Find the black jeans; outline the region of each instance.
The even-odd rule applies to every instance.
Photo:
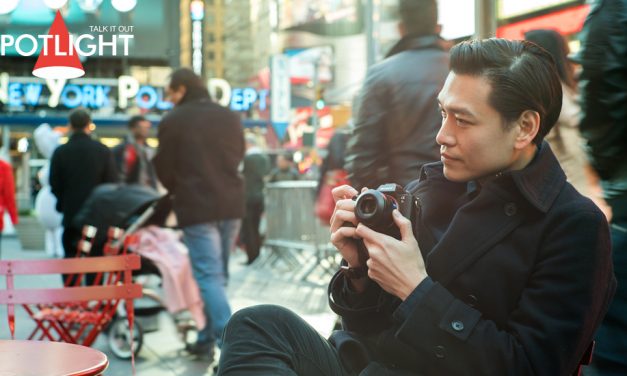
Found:
[[[242,241],[245,245],[248,258],[248,263],[252,263],[259,255],[261,246],[261,239],[259,229],[261,219],[264,209],[264,201],[252,201],[246,203],[246,212],[243,220],[241,232],[242,234]]]
[[[218,375],[281,375],[342,376],[350,374],[343,366],[336,350],[331,344],[296,314],[280,306],[261,305],[240,310],[233,315],[224,331]]]

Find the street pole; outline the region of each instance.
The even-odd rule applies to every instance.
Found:
[[[311,116],[314,135],[314,147],[315,145],[315,139],[316,133],[318,129],[319,117],[318,119],[317,99],[318,93],[320,89],[319,70],[319,58],[314,61],[314,66],[312,82],[313,84],[314,94],[312,102],[312,116]]]
[[[475,0],[475,37],[479,39],[494,37],[496,34],[496,29],[497,25],[496,18],[496,0]]]

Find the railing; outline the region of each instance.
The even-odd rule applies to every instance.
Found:
[[[338,269],[338,253],[329,242],[330,236],[329,227],[322,224],[314,214],[314,207],[317,181],[285,181],[267,184],[265,204],[266,232],[263,257],[258,263],[259,267],[269,266],[275,269],[280,268],[287,278],[296,279],[322,285],[328,283],[329,276]]]

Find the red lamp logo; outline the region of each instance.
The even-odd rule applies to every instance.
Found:
[[[55,18],[46,37],[41,51],[32,73],[34,76],[46,79],[71,79],[83,76],[85,72],[75,48],[65,23],[59,11],[57,11]]]

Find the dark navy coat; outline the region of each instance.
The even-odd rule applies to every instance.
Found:
[[[381,367],[392,370],[392,374],[459,375],[570,375],[576,369],[606,311],[615,289],[608,224],[604,216],[590,200],[582,196],[570,185],[550,148],[544,143],[532,162],[522,170],[500,174],[470,194],[467,184],[448,181],[443,175],[441,163],[429,164],[422,169],[419,181],[410,184],[407,188],[420,199],[421,209],[414,228],[429,276],[404,302],[386,293],[373,282],[363,294],[350,293],[341,274],[337,274],[329,286],[331,307],[343,317],[344,327],[368,350],[366,355],[360,353],[358,346],[340,348],[340,353],[348,363],[361,369],[364,357],[368,368],[361,374],[382,374]]]

